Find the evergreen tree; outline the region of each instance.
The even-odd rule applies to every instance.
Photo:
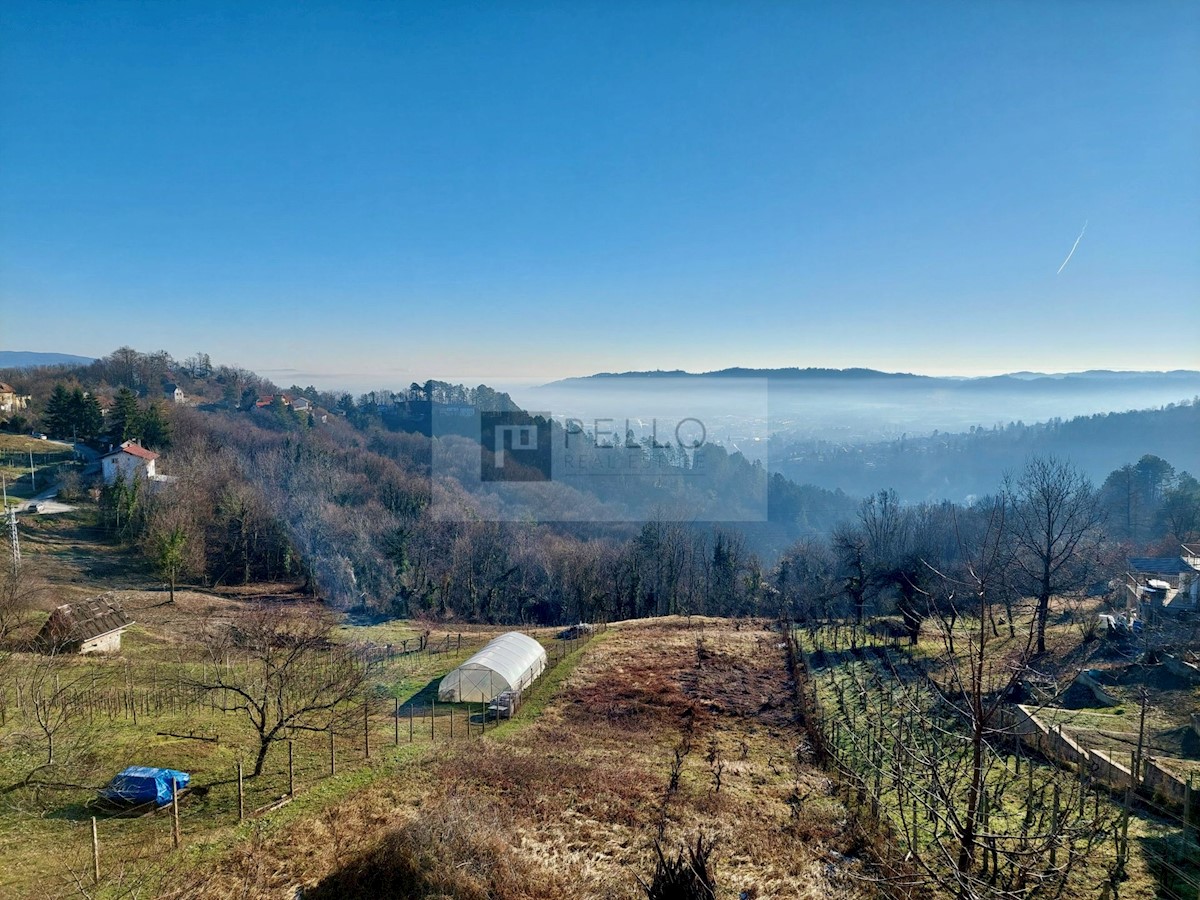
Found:
[[[71,400],[72,416],[74,431],[74,437],[78,440],[85,441],[94,439],[101,433],[104,423],[102,412],[98,402],[94,396],[84,393],[81,389],[77,389],[72,393]]]
[[[138,439],[142,437],[142,416],[135,394],[127,388],[122,388],[117,394],[114,407],[110,419],[109,435],[114,444],[119,444],[127,440]]]
[[[146,446],[153,449],[161,449],[169,446],[171,439],[171,428],[170,423],[164,414],[161,404],[156,402],[150,404],[146,410],[141,416],[141,432],[143,440]]]
[[[53,437],[71,436],[71,397],[62,383],[56,384],[47,403],[44,419],[44,429]]]

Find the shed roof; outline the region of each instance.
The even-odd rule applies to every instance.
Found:
[[[1194,573],[1198,570],[1179,556],[1172,557],[1134,558],[1129,559],[1130,570],[1139,574],[1174,575]]]
[[[132,623],[118,603],[102,598],[94,598],[77,603],[61,605],[54,610],[39,633],[39,641],[52,647],[85,641],[126,628]]]

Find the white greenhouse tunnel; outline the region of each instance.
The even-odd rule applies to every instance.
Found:
[[[508,632],[497,637],[458,667],[443,677],[438,690],[438,700],[444,702],[493,702],[500,694],[510,691],[523,692],[547,667],[547,653],[538,641],[520,632]]]

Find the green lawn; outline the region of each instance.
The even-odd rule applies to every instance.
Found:
[[[321,807],[447,742],[482,739],[479,706],[429,703],[438,680],[492,636],[484,632],[464,632],[459,652],[401,655],[376,666],[365,700],[352,703],[334,738],[334,770],[331,776],[328,732],[295,731],[292,739],[296,799],[262,818],[238,823],[237,765],[240,759],[248,773],[258,742],[244,714],[214,709],[211,697],[190,697],[178,685],[178,676],[199,664],[196,648],[163,641],[160,636],[136,626],[126,633],[121,658],[73,657],[57,673],[59,684],[68,686],[78,708],[56,738],[58,765],[43,774],[63,784],[0,793],[0,897],[50,896],[69,892],[76,876],[90,880],[90,798],[114,774],[129,765],[161,766],[188,771],[198,789],[183,799],[179,811],[185,851],[171,866],[207,861],[275,821],[286,821]],[[116,896],[160,868],[161,855],[172,851],[170,812],[159,812],[140,818],[100,818],[98,826],[104,864],[101,896]],[[17,710],[17,679],[0,680],[5,723],[0,728],[0,791],[18,782],[43,761],[47,745],[38,732],[26,685]],[[288,746],[282,740],[273,746],[261,777],[243,779],[246,815],[288,794]],[[335,638],[348,643],[392,644],[418,633],[408,622],[338,627]],[[500,724],[501,735],[533,717],[583,650],[578,649],[536,683],[518,719]],[[18,653],[8,664],[27,670],[41,659]],[[54,677],[48,675],[41,688],[49,694]],[[439,644],[445,632],[437,631],[431,644]],[[130,708],[129,684],[137,711]],[[488,736],[498,727],[489,721]]]

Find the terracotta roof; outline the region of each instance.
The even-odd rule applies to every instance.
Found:
[[[126,441],[113,450],[104,455],[103,459],[123,453],[127,453],[136,457],[147,460],[154,460],[158,458],[158,454],[142,447],[138,444],[132,441]]]
[[[62,605],[53,610],[38,636],[39,642],[48,647],[55,647],[82,642],[123,629],[132,624],[118,603],[100,598],[96,598],[82,602]]]

